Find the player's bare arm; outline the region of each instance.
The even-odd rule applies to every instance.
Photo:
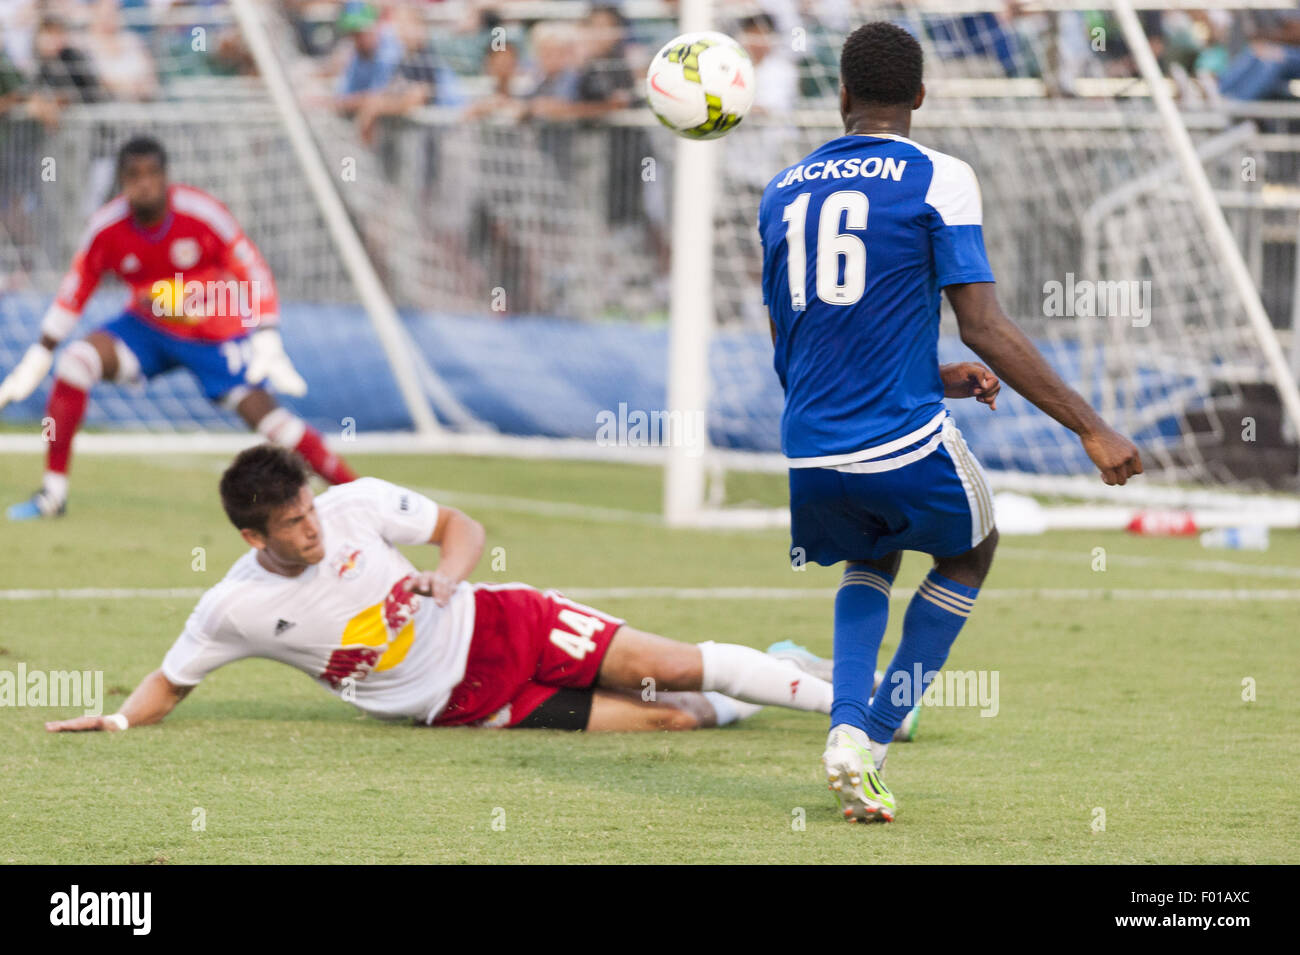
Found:
[[[1072,389],[1053,370],[1026,335],[1006,316],[997,300],[992,283],[971,283],[948,286],[946,292],[956,314],[962,341],[978,355],[1004,380],[1036,406],[1079,436],[1084,448],[1108,485],[1123,485],[1132,476],[1143,471],[1138,449],[1131,441],[1113,429]]]
[[[148,725],[161,722],[190,691],[193,687],[174,684],[158,669],[146,676],[128,698],[116,714],[108,716],[83,716],[71,719],[47,722],[44,727],[51,732],[106,731],[113,732],[132,726]]]
[[[482,524],[457,509],[443,506],[440,510],[430,542],[441,549],[441,558],[436,570],[420,572],[412,576],[409,586],[416,593],[432,597],[439,606],[446,606],[458,584],[469,577],[482,555],[486,535]]]

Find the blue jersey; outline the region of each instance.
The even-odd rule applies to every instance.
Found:
[[[758,221],[763,248],[763,295],[776,328],[775,366],[786,395],[782,424],[782,448],[792,467],[836,466],[888,455],[938,432],[945,415],[938,361],[940,290],[946,285],[994,281],[983,244],[981,200],[976,176],[966,163],[897,135],[842,135],[778,174],[763,192]]]

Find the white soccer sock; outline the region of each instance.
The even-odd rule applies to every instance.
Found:
[[[301,441],[306,431],[306,423],[286,407],[277,407],[265,415],[257,424],[256,431],[264,436],[270,442],[293,450]]]
[[[68,478],[66,474],[46,470],[44,474],[42,488],[47,497],[54,501],[61,503],[66,500],[68,491]]]
[[[888,746],[888,742],[881,743],[874,740],[869,740],[873,760],[878,771],[883,771],[887,755]]]
[[[713,708],[716,718],[716,725],[720,727],[745,719],[759,712],[764,707],[759,704],[733,699],[715,691],[709,691],[702,694]]]
[[[698,645],[702,655],[702,690],[719,692],[727,696],[748,702],[829,714],[834,691],[830,683],[812,676],[787,663],[750,647],[709,641]]]

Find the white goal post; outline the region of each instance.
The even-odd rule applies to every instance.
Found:
[[[714,319],[713,229],[699,227],[714,221],[714,200],[717,189],[716,167],[717,153],[713,143],[678,139],[675,146],[675,167],[673,193],[670,326],[667,405],[680,423],[688,414],[707,421],[710,391],[709,351]],[[684,432],[675,432],[670,425],[666,437],[668,458],[664,473],[664,517],[671,526],[687,525],[698,522],[706,494],[707,427],[700,429],[704,446],[689,446]],[[683,34],[712,28],[712,0],[681,0],[679,25]]]
[[[1172,149],[1192,191],[1195,208],[1226,268],[1249,321],[1291,424],[1300,434],[1300,392],[1241,252],[1214,195],[1213,189],[1167,86],[1162,82],[1160,69],[1148,39],[1139,21],[1133,0],[1112,0],[1115,13],[1156,106]]]
[[[418,353],[406,335],[395,308],[349,218],[275,52],[261,14],[267,12],[253,0],[230,0],[234,16],[282,123],[300,167],[328,229],[329,234],[379,338],[408,411],[418,434],[432,434],[443,430],[431,408],[415,361]],[[441,383],[425,368],[424,385],[432,384],[448,400],[455,403]]]

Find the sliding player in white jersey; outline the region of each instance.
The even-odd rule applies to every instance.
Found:
[[[631,628],[614,616],[523,584],[470,584],[466,580],[481,556],[485,533],[478,522],[415,492],[371,477],[313,495],[304,461],[288,449],[264,444],[239,453],[220,481],[224,511],[252,548],[199,602],[159,669],[146,676],[116,714],[47,722],[48,730],[118,730],[161,721],[206,675],[219,667],[250,656],[273,659],[302,670],[329,691],[376,717],[412,719],[422,724],[622,731],[694,728],[728,723],[769,704],[829,714],[832,698],[831,683],[773,656],[739,644],[685,644]],[[419,572],[396,548],[426,542],[440,546],[442,556],[435,571]]]

